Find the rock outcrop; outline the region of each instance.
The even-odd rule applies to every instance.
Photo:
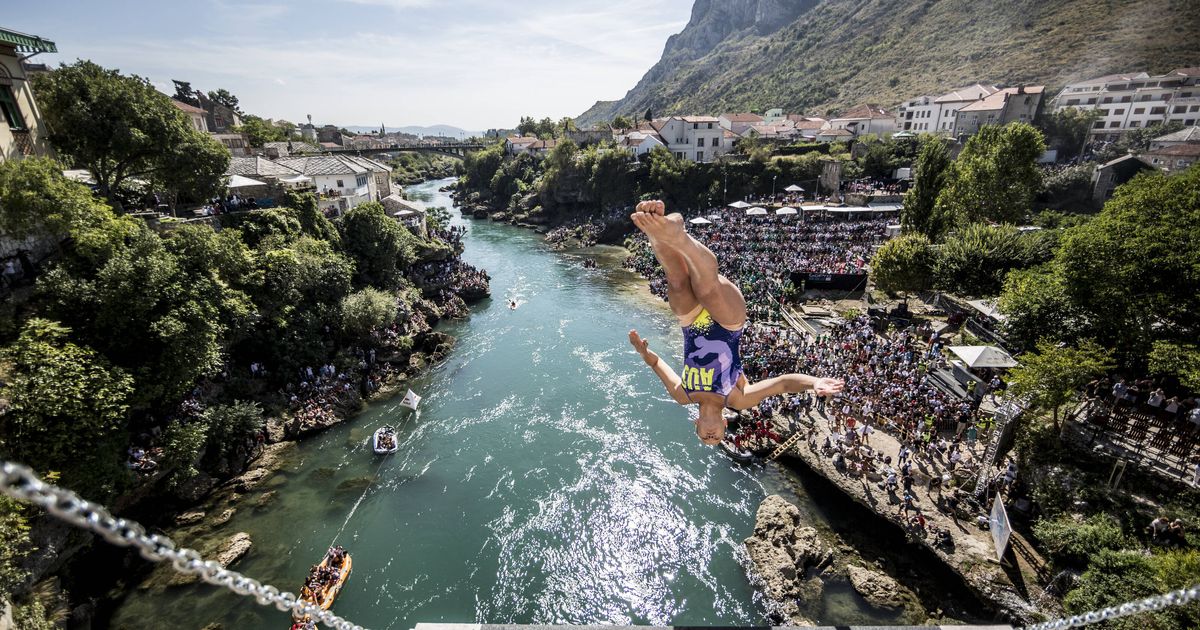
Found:
[[[902,608],[908,598],[907,591],[896,580],[882,573],[858,566],[851,565],[847,568],[850,581],[855,590],[865,598],[871,605],[882,608]]]
[[[768,608],[774,621],[797,625],[814,625],[800,614],[799,601],[814,599],[820,596],[822,581],[816,574],[832,562],[833,552],[821,539],[815,529],[801,526],[799,509],[776,494],[764,499],[757,512],[754,534],[745,540],[745,545],[756,575],[762,580],[764,593],[771,602]]]

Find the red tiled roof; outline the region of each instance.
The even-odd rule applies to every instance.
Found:
[[[751,123],[756,122],[760,122],[764,120],[761,116],[751,113],[727,113],[720,116],[731,122],[747,122]]]
[[[1044,91],[1044,86],[1024,86],[1018,87],[1006,88],[992,95],[964,106],[957,111],[961,112],[982,111],[992,111],[1002,109],[1005,105],[1009,96],[1021,95],[1040,94]]]
[[[203,109],[171,98],[172,103],[179,109],[190,114],[200,114],[205,115],[208,113]]]

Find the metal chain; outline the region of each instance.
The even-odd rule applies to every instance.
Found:
[[[1195,600],[1200,600],[1200,583],[1190,587],[1170,592],[1166,594],[1153,596],[1134,602],[1128,602],[1114,607],[1110,607],[1048,622],[1044,622],[1023,628],[1020,630],[1063,630],[1069,628],[1083,626],[1144,612],[1151,612],[1174,606],[1184,605]]]
[[[310,616],[336,630],[366,630],[292,594],[225,568],[214,561],[206,561],[193,549],[179,548],[167,537],[148,534],[139,523],[115,518],[102,506],[85,501],[72,492],[41,481],[32,470],[22,465],[0,460],[0,491],[9,496],[41,507],[54,516],[68,523],[98,534],[110,543],[122,547],[135,547],[145,559],[155,562],[170,562],[176,571],[197,576],[205,582],[226,588],[242,596],[251,596],[262,606],[273,606],[281,611]]]

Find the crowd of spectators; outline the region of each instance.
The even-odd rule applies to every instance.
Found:
[[[752,320],[770,316],[792,282],[792,273],[847,274],[863,273],[876,247],[885,239],[887,219],[853,221],[802,219],[795,215],[748,216],[740,212],[713,210],[708,215],[709,224],[689,224],[689,232],[714,252],[720,264],[721,272],[743,291]],[[658,296],[666,298],[665,278],[644,235],[639,233],[630,240],[631,253],[625,266],[649,279],[651,290]]]
[[[842,193],[848,193],[861,194],[877,196],[897,196],[902,194],[904,190],[899,182],[893,182],[891,183],[881,180],[866,178],[858,180],[848,181],[842,183]]]
[[[1194,425],[1195,429],[1200,429],[1200,403],[1195,396],[1188,396],[1166,391],[1163,383],[1149,378],[1127,380],[1122,377],[1113,375],[1090,381],[1083,391],[1087,400],[1100,402],[1112,408],[1124,408],[1142,411],[1171,424],[1177,422],[1188,422]]]
[[[411,280],[420,287],[429,290],[447,290],[461,296],[468,295],[486,295],[489,291],[490,275],[486,272],[456,258],[448,261],[435,261],[411,266],[408,273]]]

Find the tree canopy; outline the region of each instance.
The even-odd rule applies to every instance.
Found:
[[[962,152],[949,168],[945,187],[937,197],[936,210],[951,217],[958,224],[986,221],[1017,224],[1031,211],[1033,198],[1041,188],[1041,174],[1035,162],[1045,150],[1045,143],[1040,132],[1027,123],[1011,123],[1003,126],[987,125],[969,139]]]
[[[876,286],[880,289],[889,293],[901,292],[908,293],[928,289],[931,284],[933,267],[936,259],[936,254],[928,238],[922,233],[904,235],[890,240],[882,245],[871,262],[871,274]]]
[[[64,156],[93,173],[101,193],[119,208],[117,190],[131,179],[140,178],[159,184],[186,196],[202,199],[217,190],[230,159],[227,149],[208,135],[194,129],[186,115],[171,103],[171,99],[157,91],[148,80],[137,76],[126,76],[88,61],[78,61],[33,78],[51,144]]]
[[[937,200],[945,186],[951,161],[950,156],[945,144],[940,138],[929,136],[922,139],[920,151],[913,168],[913,186],[905,194],[901,216],[901,222],[906,232],[913,231],[923,234],[933,241],[937,241],[949,226],[948,217],[937,211]]]

